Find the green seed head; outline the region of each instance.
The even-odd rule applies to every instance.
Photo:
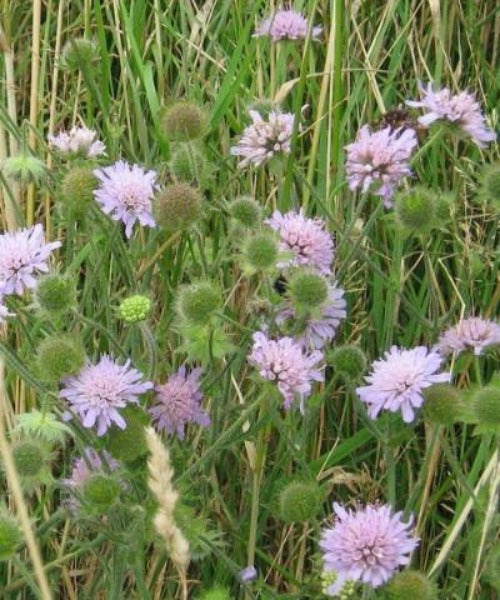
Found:
[[[349,381],[358,381],[366,370],[367,365],[366,356],[359,347],[352,345],[343,345],[335,348],[327,354],[327,362],[336,372]]]
[[[327,298],[328,294],[328,285],[326,280],[323,276],[310,272],[298,270],[291,277],[288,284],[288,294],[297,311],[301,312],[316,308],[323,304]]]
[[[454,387],[446,383],[439,383],[431,386],[423,390],[424,402],[422,413],[424,419],[437,424],[444,425],[450,425],[460,419],[462,404],[458,390]]]
[[[28,153],[24,152],[14,156],[10,157],[5,160],[1,168],[5,177],[26,185],[32,183],[39,186],[46,180],[47,174],[47,169],[44,162],[38,158]]]
[[[178,305],[178,310],[181,316],[186,320],[188,324],[197,325],[207,325],[214,312],[221,308],[222,303],[219,290],[210,282],[197,282],[182,287],[180,291]]]
[[[242,196],[231,202],[229,209],[231,217],[246,227],[251,228],[257,227],[260,223],[262,218],[262,211],[260,206],[251,196]]]
[[[437,591],[436,586],[421,573],[419,571],[408,569],[397,574],[391,581],[387,589],[390,600],[407,600],[411,599],[422,600],[437,600]]]
[[[303,482],[298,481],[290,483],[283,488],[279,495],[279,515],[282,520],[288,523],[306,521],[316,516],[320,509],[323,497],[322,491],[317,482],[313,481]]]
[[[206,126],[206,118],[204,113],[200,107],[196,104],[186,100],[182,100],[173,104],[166,109],[163,119],[163,124],[164,130],[169,140],[182,142],[196,139],[201,137],[204,133]]]
[[[92,475],[85,482],[83,486],[83,498],[87,504],[100,511],[103,511],[111,507],[117,498],[120,492],[120,484],[113,477],[103,474],[97,473]]]
[[[397,194],[395,200],[395,210],[396,218],[401,227],[409,233],[420,235],[426,235],[431,230],[439,225],[436,212],[436,201],[435,194],[426,188],[419,186],[408,191]]]
[[[144,435],[144,429],[148,422],[148,417],[144,411],[134,407],[127,407],[121,413],[127,424],[126,428],[122,430],[116,427],[111,428],[107,438],[107,449],[114,458],[125,463],[131,463],[143,455],[147,452],[147,447]]]
[[[11,558],[22,544],[23,536],[16,519],[8,513],[6,509],[2,508],[0,510],[0,561],[6,561]]]
[[[201,594],[200,600],[231,600],[230,591],[229,589],[220,586],[216,586],[208,590]]]
[[[242,251],[242,256],[243,268],[251,272],[273,270],[275,267],[278,256],[278,245],[275,237],[271,233],[263,232],[247,237],[243,244]]]
[[[50,316],[58,317],[66,313],[76,306],[76,287],[74,279],[68,275],[62,275],[58,273],[51,273],[39,279],[35,294],[35,298],[38,305],[42,310]]]
[[[481,389],[475,393],[472,399],[472,404],[471,409],[477,423],[487,425],[500,426],[500,388],[495,386],[488,386]]]
[[[85,352],[81,341],[77,338],[68,334],[50,336],[40,343],[37,349],[37,361],[41,377],[42,376],[45,380],[56,383],[63,377],[76,373],[84,366],[85,360]]]
[[[60,193],[63,208],[67,211],[70,216],[81,220],[87,213],[94,200],[94,191],[97,187],[98,181],[91,168],[85,167],[79,167],[75,166],[68,171],[61,182]]]
[[[122,301],[118,309],[120,317],[127,323],[136,323],[145,320],[148,316],[151,310],[152,305],[151,301],[148,297],[141,295],[134,295],[127,298]]]
[[[12,452],[16,469],[21,477],[34,477],[40,473],[45,464],[46,454],[43,450],[40,443],[26,440],[18,443],[13,447]]]
[[[178,181],[183,182],[203,188],[207,187],[210,181],[212,173],[212,166],[208,161],[203,151],[196,145],[189,143],[181,143],[176,146],[171,158],[169,165],[174,178]]]
[[[66,70],[77,71],[84,65],[89,66],[98,62],[99,60],[99,49],[95,41],[83,38],[76,38],[68,41],[63,48],[61,55],[61,67]]]
[[[185,183],[177,183],[168,186],[158,192],[155,197],[153,203],[153,212],[157,224],[169,233],[186,230],[202,217],[202,202],[199,192],[191,186]]]
[[[500,162],[485,165],[482,170],[480,177],[479,198],[485,202],[491,202],[495,208],[500,208]]]

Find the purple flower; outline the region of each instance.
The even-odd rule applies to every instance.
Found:
[[[136,221],[145,226],[155,227],[155,222],[152,215],[152,207],[151,203],[156,187],[156,179],[157,175],[155,171],[146,171],[137,165],[130,165],[123,161],[117,161],[114,165],[104,168],[94,170],[94,175],[101,181],[99,188],[93,193],[105,214],[109,215],[115,221],[122,221],[125,225],[126,236],[130,238],[133,226]]]
[[[185,436],[185,424],[194,423],[206,428],[210,423],[210,416],[200,407],[203,397],[199,386],[200,368],[193,369],[188,375],[184,366],[181,366],[176,373],[170,376],[165,384],[155,386],[157,404],[150,408],[149,412],[158,430],[164,430],[171,434],[176,433],[179,439],[183,440]]]
[[[500,344],[500,326],[498,323],[478,317],[471,317],[461,321],[444,332],[439,339],[436,348],[442,355],[447,355],[453,353],[459,353],[469,349],[473,349],[475,355],[480,355],[486,347],[494,345]]]
[[[48,138],[49,145],[63,154],[81,154],[88,158],[106,154],[105,145],[100,141],[96,139],[97,133],[85,127],[72,127],[69,132],[60,132],[57,136],[49,135]]]
[[[354,511],[345,509],[335,502],[333,506],[337,517],[334,526],[323,530],[320,546],[323,551],[324,567],[325,571],[334,571],[337,575],[335,582],[326,589],[329,594],[334,595],[340,591],[346,581],[360,581],[376,588],[388,581],[400,567],[409,564],[410,554],[418,545],[418,540],[410,533],[411,521],[404,523],[401,511],[392,515],[390,505],[369,505]]]
[[[258,166],[268,161],[276,154],[289,154],[291,149],[290,143],[294,124],[294,115],[290,113],[283,113],[272,110],[265,121],[256,110],[250,110],[249,113],[253,123],[246,127],[236,145],[230,148],[230,154],[242,157],[238,165],[240,169],[251,164]]]
[[[403,129],[399,128],[394,130],[390,127],[373,132],[366,125],[359,130],[355,142],[346,146],[347,156],[345,166],[350,189],[354,190],[358,188],[364,193],[370,189],[372,194],[383,197],[386,207],[392,207],[391,199],[395,188],[404,176],[410,175],[411,171],[408,160],[417,143],[416,133],[412,128]]]
[[[256,568],[252,565],[246,567],[240,571],[238,575],[241,582],[246,583],[248,583],[256,579],[258,574]]]
[[[346,316],[346,302],[344,298],[344,291],[335,281],[329,285],[327,300],[324,305],[319,308],[319,314],[309,317],[306,323],[304,331],[298,340],[307,347],[312,347],[316,349],[320,349],[326,344],[334,339],[339,324]],[[295,320],[297,316],[293,307],[287,307],[279,312],[275,321],[280,325],[289,320]]]
[[[249,357],[249,362],[258,368],[260,375],[265,379],[277,382],[277,386],[283,398],[283,407],[289,411],[296,396],[300,398],[300,410],[304,413],[304,400],[310,395],[313,381],[323,381],[324,377],[316,365],[323,359],[322,352],[316,351],[307,354],[302,345],[289,337],[282,337],[275,341],[268,339],[263,332],[255,332],[253,336],[253,344],[252,351]]]
[[[321,275],[329,275],[331,271],[331,265],[334,255],[334,245],[332,237],[326,230],[326,223],[321,219],[317,218],[311,219],[304,216],[302,211],[298,213],[294,211],[290,211],[285,214],[275,211],[270,219],[265,220],[267,224],[280,234],[280,250],[291,254],[291,258],[277,265],[281,268],[287,268],[293,266],[306,266],[318,271]]]
[[[300,13],[291,9],[281,9],[263,20],[257,28],[253,37],[268,36],[275,42],[286,39],[293,40],[305,39],[308,31],[308,23],[305,17]],[[322,27],[312,27],[311,35],[314,40],[322,33]]]
[[[34,289],[37,283],[35,276],[39,273],[45,273],[49,271],[48,262],[49,256],[53,250],[62,246],[60,241],[45,243],[43,227],[38,224],[32,227],[14,232],[10,232],[0,235],[0,290],[3,295],[14,294],[20,295],[27,289]]]
[[[407,350],[393,346],[384,354],[384,359],[375,361],[372,366],[372,373],[365,378],[370,385],[359,387],[355,390],[362,401],[368,405],[368,413],[372,419],[376,418],[379,412],[384,409],[393,412],[400,410],[404,421],[411,422],[414,417],[414,408],[420,407],[423,403],[422,390],[436,383],[450,381],[450,373],[437,373],[441,366],[442,356],[438,353],[421,346]]]
[[[419,90],[422,100],[418,101],[407,101],[406,104],[412,107],[425,108],[428,112],[417,120],[426,127],[438,120],[443,120],[454,124],[461,128],[480,147],[484,147],[485,143],[496,141],[496,133],[486,126],[480,107],[473,94],[463,91],[455,95],[447,88],[436,91],[432,90],[432,84],[428,82],[427,89],[419,83]]]
[[[62,379],[64,386],[59,393],[60,397],[68,401],[72,409],[80,418],[84,427],[91,428],[97,423],[97,436],[103,436],[109,428],[114,422],[120,429],[125,429],[126,422],[117,410],[124,407],[130,403],[138,404],[138,396],[153,388],[153,384],[149,381],[141,382],[142,374],[130,366],[130,359],[123,365],[119,365],[107,355],[104,355],[96,365],[89,364],[81,370],[79,374]],[[65,418],[71,418],[71,414],[66,413]]]

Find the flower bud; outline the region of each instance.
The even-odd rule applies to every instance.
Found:
[[[126,423],[126,428],[122,430],[116,427],[111,428],[107,437],[107,449],[114,458],[125,463],[131,463],[143,455],[147,452],[147,447],[144,435],[144,429],[149,420],[145,412],[137,407],[127,407],[120,412]]]
[[[148,316],[151,310],[152,304],[150,299],[143,295],[133,295],[123,300],[118,309],[120,317],[127,323],[136,323],[145,320]]]
[[[174,150],[169,164],[171,172],[176,180],[204,188],[208,187],[212,173],[212,166],[208,161],[204,153],[198,146],[188,143],[183,143],[176,146]]]
[[[242,264],[243,270],[250,274],[259,271],[267,271],[274,270],[278,256],[278,244],[274,235],[267,232],[260,232],[248,237],[244,242],[242,248]]]
[[[40,343],[37,349],[37,361],[40,374],[46,381],[57,383],[63,377],[76,373],[84,366],[85,360],[85,352],[81,342],[77,337],[68,334],[50,336]]]
[[[200,600],[231,600],[230,591],[228,588],[223,587],[219,586],[216,586],[208,590],[201,594]]]
[[[23,152],[17,155],[7,158],[2,165],[2,171],[5,177],[23,184],[34,184],[39,186],[45,181],[47,174],[47,168],[43,161],[27,152]]]
[[[471,405],[471,412],[476,422],[481,425],[500,426],[500,388],[491,385],[480,389],[476,392],[472,398]]]
[[[387,590],[390,600],[409,600],[411,597],[419,600],[433,600],[437,599],[437,590],[435,584],[428,580],[423,574],[416,570],[408,569],[395,575],[389,584]]]
[[[436,214],[436,203],[435,194],[422,186],[418,186],[408,191],[397,194],[395,198],[395,209],[396,219],[400,226],[409,233],[420,235],[427,235],[433,228],[438,226]]]
[[[97,187],[98,181],[92,170],[87,167],[78,167],[74,166],[68,171],[61,182],[60,193],[63,206],[71,217],[78,219],[82,219],[87,213],[94,200],[94,191]]]
[[[155,197],[153,203],[153,209],[154,217],[158,225],[163,228],[169,233],[185,230],[201,218],[202,212],[202,202],[199,192],[191,186],[185,183],[177,183],[168,186],[158,192]]]
[[[222,302],[219,290],[210,282],[206,281],[201,281],[188,285],[182,286],[180,290],[178,305],[178,310],[180,314],[189,324],[196,325],[206,325],[209,321],[212,315],[222,306]]]
[[[498,208],[500,207],[500,162],[497,162],[484,165],[480,177],[480,184],[478,192],[478,196],[482,201],[491,203]]]
[[[450,425],[460,419],[462,404],[458,390],[452,385],[445,383],[438,383],[426,388],[422,392],[425,401],[422,410],[422,416],[429,421],[441,425]]]
[[[191,101],[182,100],[173,104],[166,109],[163,118],[163,126],[166,134],[170,141],[187,141],[199,138],[203,135],[206,127],[206,119],[204,113],[200,107]]]
[[[326,279],[321,275],[311,272],[297,270],[290,278],[288,284],[288,294],[296,310],[299,312],[309,311],[309,309],[318,307],[326,301],[328,294],[328,285]]]
[[[2,508],[0,510],[0,561],[5,561],[9,560],[22,544],[23,536],[16,519],[8,513],[6,509]]]
[[[120,492],[120,484],[114,477],[101,473],[94,473],[84,482],[82,493],[83,498],[86,503],[99,511],[104,511],[111,507],[117,498]]]
[[[262,211],[260,206],[251,196],[241,196],[232,201],[229,207],[230,216],[246,227],[250,228],[254,228],[260,224],[262,217]]]
[[[436,206],[435,204],[436,218],[437,222],[441,227],[447,224],[450,220],[452,213],[454,207],[456,203],[456,194],[451,191],[446,192],[439,192],[435,198]]]
[[[286,485],[279,493],[279,515],[282,520],[289,523],[306,521],[316,516],[320,509],[323,498],[323,494],[320,485],[315,481],[295,481]]]
[[[327,363],[333,368],[335,373],[340,375],[347,380],[354,382],[359,380],[365,372],[367,365],[366,356],[359,347],[352,345],[339,346],[328,352],[326,357]]]
[[[21,477],[33,477],[39,474],[45,464],[46,455],[43,450],[41,444],[33,441],[25,440],[14,445],[12,449],[12,453],[15,465],[18,472]]]
[[[76,71],[80,69],[82,65],[91,66],[99,61],[99,49],[95,41],[83,38],[78,38],[74,39],[70,39],[63,48],[61,55],[61,67],[67,70]]]
[[[67,275],[62,275],[58,273],[51,273],[44,276],[39,279],[35,294],[36,301],[41,310],[51,316],[55,317],[60,316],[66,313],[76,306],[76,287],[74,279]]]
[[[346,581],[343,585],[341,589],[335,594],[334,598],[337,600],[348,600],[353,597],[356,590],[356,582],[352,581]],[[323,593],[327,596],[333,596],[327,589],[334,584],[337,579],[338,575],[333,571],[321,571],[321,578]]]

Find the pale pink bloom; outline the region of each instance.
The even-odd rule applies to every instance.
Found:
[[[390,505],[368,505],[364,508],[359,507],[355,510],[347,510],[335,502],[333,506],[336,514],[336,521],[332,527],[324,529],[321,537],[320,546],[323,551],[324,571],[333,571],[337,576],[334,583],[327,588],[328,594],[334,596],[341,590],[347,581],[358,581],[369,585],[374,588],[379,587],[391,579],[401,566],[409,565],[411,552],[418,546],[418,539],[410,531],[413,521],[403,522],[401,511],[393,514]]]
[[[289,154],[291,150],[291,140],[294,124],[294,115],[290,113],[283,113],[276,111],[271,111],[265,120],[258,112],[250,109],[249,113],[252,121],[244,130],[236,145],[229,150],[232,155],[240,157],[239,168],[245,167],[251,164],[259,166],[268,161],[277,154]]]
[[[308,30],[308,23],[305,17],[299,12],[289,9],[279,9],[273,14],[263,20],[257,28],[253,37],[269,36],[275,42],[283,40],[298,40],[306,38]],[[322,27],[316,26],[311,29],[311,37],[316,40],[322,31]]]
[[[371,374],[364,378],[370,385],[358,387],[356,391],[360,398],[367,406],[369,416],[374,420],[381,410],[387,410],[392,412],[401,411],[404,422],[411,422],[414,418],[414,410],[422,405],[424,401],[422,390],[436,383],[449,382],[451,377],[449,373],[439,372],[443,358],[438,352],[430,351],[425,347],[421,346],[411,349],[403,349],[393,346],[385,354],[383,359],[374,361]]]
[[[473,350],[475,355],[480,355],[487,347],[500,344],[500,325],[496,322],[478,317],[471,317],[461,321],[444,332],[439,339],[436,348],[441,354],[446,355],[453,353],[459,353],[469,349]]]
[[[97,132],[86,127],[72,127],[68,133],[64,131],[55,136],[51,135],[48,136],[49,145],[63,154],[80,154],[88,158],[90,158],[102,155],[106,155],[105,146],[100,140],[96,139]]]
[[[414,130],[410,128],[404,129],[400,128],[393,130],[390,126],[371,133],[369,126],[365,125],[360,129],[354,142],[346,146],[347,157],[345,167],[350,190],[360,189],[364,193],[368,191],[377,196],[381,196],[384,200],[384,204],[388,207],[392,206],[391,199],[396,187],[405,176],[412,174],[408,160],[417,144],[417,138]]]
[[[472,93],[464,91],[454,95],[447,87],[437,91],[432,90],[432,84],[428,83],[427,88],[419,83],[418,87],[422,97],[421,101],[406,101],[407,105],[424,109],[428,112],[417,120],[426,127],[436,121],[443,120],[455,124],[468,134],[479,147],[484,147],[485,144],[496,140],[496,133],[487,126],[479,104]]]

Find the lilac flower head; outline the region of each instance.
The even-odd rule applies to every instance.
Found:
[[[281,9],[263,20],[257,28],[253,37],[269,36],[275,42],[283,40],[298,40],[306,38],[308,30],[308,23],[305,17],[300,13],[291,9]],[[322,27],[312,27],[311,35],[314,40],[322,33]]]
[[[207,412],[200,408],[203,396],[199,386],[200,368],[193,369],[188,375],[184,366],[181,366],[176,373],[170,376],[165,384],[155,386],[157,404],[148,410],[158,430],[164,430],[171,434],[176,433],[179,439],[183,440],[185,436],[185,424],[194,423],[206,428],[210,423],[210,418]]]
[[[290,113],[283,113],[276,111],[271,111],[265,120],[258,111],[249,110],[252,123],[246,127],[236,145],[230,148],[231,154],[242,158],[238,165],[240,169],[251,164],[258,166],[270,160],[275,154],[289,154],[291,149],[291,140],[294,124],[294,115]]]
[[[368,505],[354,511],[345,509],[335,502],[333,506],[337,517],[335,524],[331,527],[323,530],[320,546],[323,551],[324,567],[325,571],[334,571],[337,575],[335,582],[326,589],[329,594],[334,595],[340,591],[346,581],[360,581],[376,588],[390,580],[400,566],[409,565],[410,553],[418,546],[418,540],[410,533],[411,521],[404,523],[401,512],[393,514],[390,505]]]
[[[64,386],[59,393],[60,397],[66,399],[70,404],[72,411],[76,413],[81,420],[84,427],[91,428],[97,424],[97,436],[103,436],[109,428],[114,422],[120,429],[125,429],[126,423],[118,410],[130,403],[138,404],[138,396],[153,388],[153,384],[149,381],[141,382],[142,374],[130,365],[130,359],[124,365],[120,365],[107,355],[104,355],[96,365],[88,364],[75,376],[68,377],[62,380]],[[64,418],[71,419],[71,414],[66,414]]]
[[[20,295],[27,289],[34,289],[37,283],[36,274],[49,272],[48,260],[52,251],[62,245],[60,241],[45,243],[43,227],[38,224],[32,227],[13,232],[8,232],[0,235],[0,291],[3,295],[14,294]]]
[[[411,170],[408,162],[409,158],[417,144],[417,138],[414,130],[410,128],[402,129],[394,129],[388,127],[371,133],[369,126],[364,125],[357,134],[356,141],[346,146],[347,155],[345,167],[350,190],[359,189],[364,193],[371,189],[372,194],[383,197],[386,207],[392,207],[391,199],[395,188],[403,177],[411,174]]]
[[[271,217],[265,221],[270,227],[279,233],[280,239],[280,250],[293,253],[291,259],[277,265],[281,268],[286,268],[292,266],[306,266],[318,271],[321,275],[329,275],[331,271],[331,265],[334,255],[334,244],[331,236],[326,230],[326,223],[321,219],[317,218],[311,219],[304,216],[302,211],[298,213],[293,210],[283,214],[276,210]]]
[[[500,344],[500,326],[498,323],[478,317],[471,317],[461,321],[448,329],[440,336],[436,348],[443,356],[453,353],[459,353],[469,349],[473,349],[475,355],[480,355],[486,347],[494,345]]]
[[[253,336],[253,344],[252,351],[249,357],[249,362],[258,368],[260,375],[265,379],[277,382],[277,386],[283,398],[283,407],[289,411],[296,396],[300,397],[300,410],[304,413],[304,401],[310,395],[313,381],[323,381],[324,377],[317,366],[323,358],[322,352],[314,351],[309,354],[305,352],[301,344],[289,337],[282,337],[275,341],[270,339],[262,332],[255,332]]]
[[[130,165],[123,161],[117,161],[114,165],[92,171],[100,181],[100,186],[94,192],[95,199],[101,205],[102,211],[116,221],[122,221],[125,225],[126,236],[130,238],[133,226],[136,221],[145,226],[155,227],[155,222],[152,213],[152,199],[156,186],[156,179],[157,175],[155,171],[146,171],[137,165]]]
[[[100,140],[96,139],[98,133],[85,127],[72,127],[68,133],[64,131],[55,136],[51,135],[48,136],[49,145],[63,154],[71,154],[73,155],[80,154],[88,158],[90,158],[102,155],[106,155],[105,146]]]
[[[404,422],[411,422],[414,417],[414,409],[420,407],[424,400],[421,392],[425,388],[437,383],[450,381],[450,373],[437,373],[441,366],[442,356],[438,353],[421,346],[411,349],[401,349],[393,345],[385,354],[383,359],[375,361],[372,366],[372,373],[365,378],[369,385],[359,387],[355,390],[363,403],[367,404],[369,416],[374,420],[381,410],[388,410],[392,412],[401,411]]]
[[[248,583],[256,579],[258,575],[256,568],[252,565],[244,568],[245,569],[240,570],[238,575],[241,582],[244,583]]]
[[[425,108],[428,112],[417,120],[424,126],[428,126],[437,120],[443,120],[454,124],[461,128],[480,147],[484,147],[487,142],[496,141],[496,133],[487,127],[479,105],[473,94],[463,91],[455,95],[446,87],[437,91],[433,91],[431,82],[425,87],[419,83],[419,92],[422,97],[421,101],[407,101],[406,104],[412,107]]]

